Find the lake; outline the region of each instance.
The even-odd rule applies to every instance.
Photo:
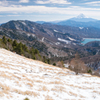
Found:
[[[81,43],[84,45],[89,42],[96,41],[100,41],[100,38],[84,38],[84,39]]]

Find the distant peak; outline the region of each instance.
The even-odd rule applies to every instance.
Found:
[[[77,18],[88,18],[83,14],[81,14],[76,17]]]

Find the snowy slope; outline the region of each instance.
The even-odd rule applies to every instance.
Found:
[[[75,75],[75,73],[67,69],[63,69],[46,64],[43,63],[39,61],[36,61],[23,57],[11,52],[4,49],[0,49],[0,100],[24,100],[27,96],[29,99],[30,100],[79,100],[77,99],[86,100],[100,100],[100,79],[99,77],[91,76],[87,74],[81,75]]]

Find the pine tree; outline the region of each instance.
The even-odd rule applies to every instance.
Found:
[[[7,42],[11,43],[13,41],[10,39],[8,39]]]
[[[22,48],[22,43],[20,42],[17,47],[16,49],[18,54],[20,54],[20,55],[24,53],[23,49]]]
[[[16,40],[14,40],[12,44],[13,48],[16,47],[17,47],[18,44]]]
[[[28,47],[26,45],[22,45],[23,50],[26,52],[28,52]]]
[[[53,63],[54,66],[56,66],[56,63]]]
[[[34,51],[34,54],[39,54],[39,52],[36,48]]]
[[[6,38],[5,37],[4,35],[2,39],[2,40],[5,45],[7,42]]]
[[[47,59],[47,63],[50,64],[50,59]]]

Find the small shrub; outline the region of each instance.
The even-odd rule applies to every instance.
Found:
[[[92,73],[91,69],[90,69],[86,72],[91,73]]]
[[[53,63],[54,66],[56,66],[56,63]]]
[[[27,98],[23,99],[26,100],[30,100]]]

